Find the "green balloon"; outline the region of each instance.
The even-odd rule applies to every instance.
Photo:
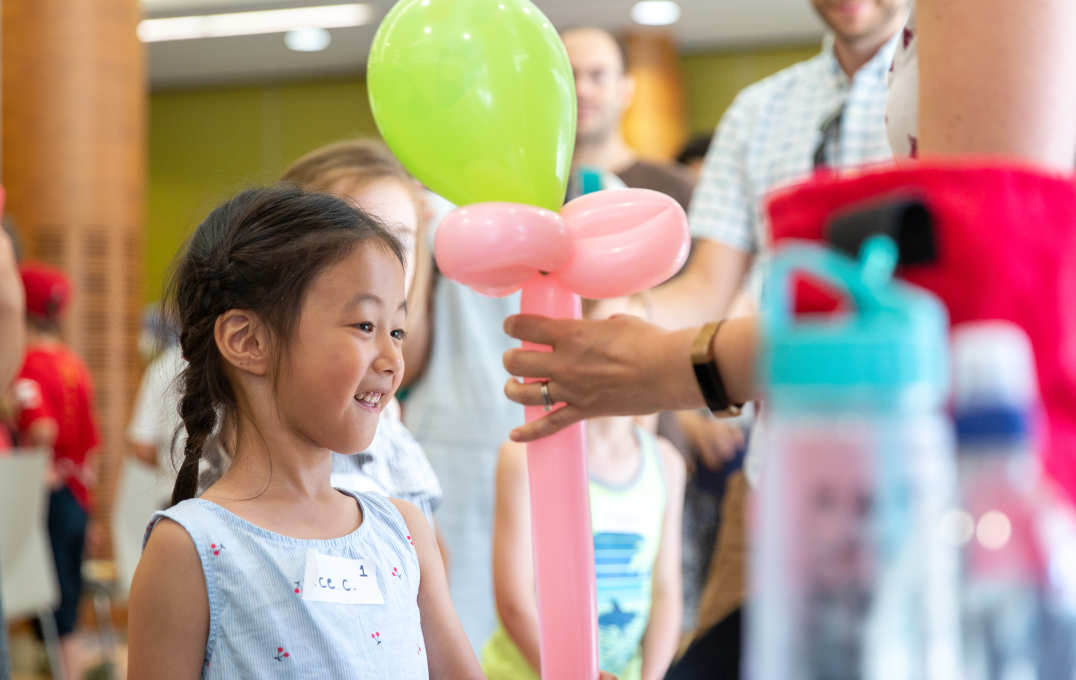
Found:
[[[369,56],[367,77],[372,112],[383,138],[407,169],[430,189],[458,205],[491,201],[523,203],[558,211],[563,202],[575,139],[576,106],[573,74],[560,37],[546,17],[528,0],[400,0],[380,24]]]

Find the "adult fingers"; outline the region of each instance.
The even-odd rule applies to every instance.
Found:
[[[515,429],[511,432],[511,440],[518,442],[528,442],[547,437],[581,420],[584,416],[578,409],[570,405],[566,405],[536,420]]]
[[[546,381],[523,382],[510,378],[505,384],[504,393],[511,400],[526,406],[541,406],[546,404],[545,397],[542,393],[542,384],[546,384],[546,393],[553,404],[558,404],[568,401],[567,396],[557,387],[553,383]]]
[[[514,379],[509,379],[506,383],[504,389],[505,395],[511,400],[523,405],[530,406],[544,405],[544,400],[541,394],[541,383],[523,383]]]
[[[516,348],[506,351],[503,357],[503,365],[510,374],[522,377],[546,378],[552,375],[553,364],[556,360],[552,353],[548,352]]]
[[[511,337],[524,341],[544,345],[554,346],[563,333],[563,326],[572,322],[574,320],[559,319],[527,314],[520,314],[507,317],[504,323],[504,332]]]
[[[718,469],[734,457],[736,453],[743,445],[745,440],[742,429],[738,426],[719,422],[713,422],[703,429],[699,450],[700,456],[707,467],[711,469]]]

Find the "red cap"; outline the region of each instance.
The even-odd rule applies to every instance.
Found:
[[[25,263],[19,269],[26,296],[26,310],[29,315],[44,319],[54,319],[60,316],[65,309],[70,298],[71,289],[69,279],[62,271],[39,263]]]

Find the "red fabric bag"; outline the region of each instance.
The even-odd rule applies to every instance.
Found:
[[[915,161],[869,169],[853,176],[826,175],[774,193],[767,204],[774,245],[790,239],[821,240],[832,216],[888,196],[902,195],[921,199],[933,215],[936,256],[933,263],[900,267],[898,275],[933,292],[947,305],[952,323],[1003,318],[1024,328],[1034,347],[1039,385],[1045,411],[1043,459],[1047,473],[1076,501],[1076,185],[1072,177],[1046,174],[1031,169],[986,162],[956,164]],[[798,307],[816,310],[835,306],[818,288],[797,290]]]

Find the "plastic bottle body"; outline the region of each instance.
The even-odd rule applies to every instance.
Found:
[[[848,391],[804,390],[788,399],[775,394],[769,403],[763,433],[766,458],[760,490],[751,584],[754,604],[750,614],[747,677],[756,680],[951,680],[957,676],[959,643],[956,594],[957,558],[955,546],[945,538],[939,518],[956,500],[952,430],[936,399],[924,399],[907,391],[896,396],[860,394],[850,403]]]
[[[1055,593],[1057,577],[1072,579],[1072,575],[1051,574],[1051,549],[1048,526],[1052,513],[1050,499],[1039,485],[1040,473],[1024,441],[983,443],[962,447],[960,462],[962,532],[957,536],[961,547],[961,618],[964,678],[970,680],[1076,680],[1076,611]],[[1061,540],[1076,541],[1069,525],[1068,537]]]
[[[1038,403],[1035,371],[1031,344],[1022,330],[1004,321],[983,321],[961,325],[953,332],[953,408],[957,431],[960,481],[960,507],[955,513],[954,536],[961,547],[961,617],[965,680],[1073,680],[1076,676],[1076,611],[1071,594],[1076,576],[1076,565],[1066,565],[1066,555],[1076,548],[1076,536],[1070,514],[1045,484],[1036,459],[1035,423]]]

